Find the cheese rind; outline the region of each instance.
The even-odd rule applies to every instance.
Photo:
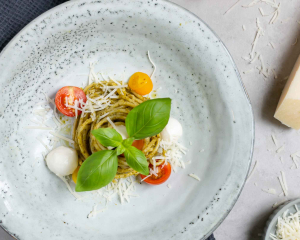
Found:
[[[296,129],[300,129],[300,55],[291,73],[280,98],[274,117],[289,127]]]

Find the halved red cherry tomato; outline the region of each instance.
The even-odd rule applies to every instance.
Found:
[[[68,107],[67,108],[66,103],[69,105],[74,106],[75,104],[75,100],[78,100],[82,99],[85,103],[87,100],[86,96],[82,89],[72,86],[67,86],[62,88],[57,92],[57,93],[55,97],[55,103],[58,110],[63,114],[70,117],[74,117],[76,115],[75,110],[74,108]],[[78,116],[82,112],[78,110]],[[79,107],[81,107],[81,104],[78,104]],[[68,102],[66,102],[66,97],[67,99]]]
[[[142,139],[140,140],[134,140],[132,144],[132,146],[136,147],[137,149],[142,150],[144,145],[144,140]]]
[[[163,164],[159,166],[157,166],[158,171],[157,176],[153,175],[153,174],[149,177],[148,177],[144,175],[140,174],[141,178],[143,179],[145,178],[144,182],[145,182],[152,185],[158,185],[164,183],[170,177],[171,173],[171,167],[170,163],[166,163],[168,164]],[[162,167],[160,166],[165,165]],[[153,166],[148,166],[151,167]]]

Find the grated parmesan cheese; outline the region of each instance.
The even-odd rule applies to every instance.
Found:
[[[276,2],[275,1],[267,0],[261,0],[261,2],[263,2],[275,8],[276,8]]]
[[[90,66],[90,71],[88,77],[88,84],[92,84],[93,82],[98,83],[100,82],[99,78],[97,76],[94,71],[94,63],[90,63],[89,68]]]
[[[264,31],[260,25],[259,19],[257,17],[256,21],[257,29],[256,34],[254,40],[252,44],[252,48],[250,54],[250,59],[253,59],[253,55],[255,50],[255,48],[257,44],[257,42],[261,35],[262,36],[264,35]]]
[[[102,72],[100,72],[100,74],[102,78],[104,81],[108,81],[109,80],[105,78]]]
[[[76,199],[80,199],[80,195],[76,193],[76,192],[71,189],[70,185],[66,179],[65,177],[60,177],[62,176],[57,175],[66,185],[69,191]]]
[[[263,191],[270,194],[276,195],[276,190],[272,188],[266,190],[264,189],[261,190]]]
[[[156,70],[156,66],[153,61],[152,61],[150,56],[150,52],[148,50],[148,55],[147,53],[149,60],[150,61],[154,68],[153,72],[151,73],[150,77],[151,79],[154,74]]]
[[[113,128],[117,131],[117,127],[116,126],[108,116],[107,118],[108,122],[110,123]]]
[[[240,1],[241,0],[239,0],[229,8],[223,15],[225,15],[231,11]]]
[[[113,81],[118,85],[120,86],[121,84],[120,83],[109,76],[108,77],[109,79]],[[127,86],[127,85],[126,84],[126,86]]]
[[[280,184],[282,188],[283,192],[285,196],[288,196],[288,188],[287,188],[285,176],[283,172],[281,170],[281,176],[278,177]]]
[[[262,16],[266,16],[264,13],[262,8],[260,7],[259,6],[259,10]]]
[[[32,129],[47,130],[53,130],[53,129],[49,127],[37,126],[28,126],[24,128],[28,129]]]
[[[258,57],[259,61],[260,59],[261,64],[260,73],[261,73],[266,77],[268,77],[268,69],[266,68],[265,67],[261,53]]]
[[[163,139],[160,143],[160,147],[165,150],[165,157],[159,156],[156,158],[160,159],[164,159],[171,164],[173,171],[176,172],[178,167],[185,168],[185,164],[183,160],[182,159],[182,154],[186,154],[187,148],[186,148],[177,142],[173,141],[171,142],[163,141]],[[156,157],[152,158],[155,159]]]
[[[284,151],[285,146],[283,145],[275,151],[277,152],[275,153],[279,153],[283,151]]]
[[[125,88],[129,86],[127,84],[125,85],[111,86],[106,86],[107,89],[114,89]]]
[[[281,173],[281,174],[284,186],[285,186],[286,191],[288,191],[288,187],[286,181],[285,174],[282,170]]]
[[[64,140],[70,142],[70,143],[74,143],[74,141],[57,133],[52,131],[51,133],[50,131],[50,134]]]
[[[116,179],[103,188],[97,191],[98,194],[106,200],[106,205],[110,202],[112,201],[112,197],[116,195],[118,196],[121,203],[121,204],[125,204],[125,200],[130,203],[130,197],[139,197],[137,196],[139,195],[135,194],[136,188],[135,186],[137,182],[134,176],[131,176],[125,179]]]
[[[273,43],[271,42],[269,42],[270,46],[274,49],[275,49],[275,47]]]
[[[255,5],[261,1],[262,0],[255,0],[251,2],[247,5],[243,5],[242,7],[247,8],[251,7]]]
[[[271,6],[276,8],[276,9],[271,20],[270,20],[269,24],[274,24],[279,15],[279,12],[281,3],[279,3],[277,7],[275,4],[275,3],[270,2],[266,0],[262,0],[262,2],[265,2],[271,5]]]
[[[46,144],[38,137],[37,136],[37,140],[45,147],[48,152],[50,151],[50,150]]]
[[[191,173],[187,175],[199,181],[201,181],[201,180],[198,176],[193,173]]]
[[[295,240],[299,239],[300,233],[300,212],[297,206],[298,205],[294,205],[296,212],[294,213],[289,213],[289,209],[288,209],[284,212],[282,216],[278,217],[276,226],[276,230],[275,234],[271,233],[269,237],[273,240]]]
[[[272,139],[276,147],[277,145],[278,147],[278,142],[274,134],[271,134]]]
[[[107,211],[107,207],[104,208],[100,210],[97,210],[97,206],[96,204],[93,208],[93,210],[88,214],[87,218],[95,217],[96,215],[100,213],[105,211],[106,209]]]
[[[297,162],[295,158],[292,158],[293,161],[295,165],[296,169],[298,169],[298,167],[299,167]]]

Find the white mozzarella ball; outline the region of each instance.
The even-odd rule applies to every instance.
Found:
[[[162,140],[170,142],[171,141],[176,141],[182,136],[183,132],[182,127],[179,121],[174,118],[170,117],[168,123],[164,129],[161,133]]]
[[[46,157],[46,159],[47,165],[50,170],[57,175],[62,176],[70,175],[74,172],[78,165],[78,156],[76,150],[68,147],[60,146],[51,151]]]

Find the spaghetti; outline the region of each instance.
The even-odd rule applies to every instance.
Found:
[[[92,154],[98,151],[108,149],[100,144],[92,134],[90,131],[101,128],[113,128],[117,126],[125,126],[125,120],[128,114],[132,109],[148,99],[134,92],[120,81],[111,80],[97,83],[93,83],[87,86],[84,90],[88,100],[83,108],[82,114],[75,120],[73,131],[73,139],[75,143],[75,147],[78,152],[80,165]],[[146,157],[148,162],[153,165],[158,166],[164,163],[164,160],[151,160],[157,154],[161,139],[160,134],[154,136],[144,139],[144,144],[142,150]],[[140,173],[129,167],[124,156],[120,155],[118,158],[118,170],[115,179],[124,178],[134,175],[138,175]]]

